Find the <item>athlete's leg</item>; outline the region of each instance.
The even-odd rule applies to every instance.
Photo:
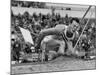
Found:
[[[55,41],[59,44],[60,44],[58,52],[58,54],[60,54],[64,55],[65,51],[65,42],[62,40],[59,40]]]
[[[36,49],[39,49],[40,48],[40,44],[43,38],[48,35],[53,35],[58,34],[56,35],[61,35],[59,31],[54,28],[50,28],[48,29],[42,30],[39,35],[37,41]]]

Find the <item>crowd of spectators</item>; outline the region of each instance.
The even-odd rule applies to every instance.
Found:
[[[44,15],[40,13],[39,15],[36,15],[36,13],[33,13],[33,16],[30,16],[28,12],[25,12],[22,16],[21,14],[15,15],[14,16],[13,11],[11,16],[12,20],[11,22],[12,26],[11,24],[12,31],[12,35],[17,35],[18,37],[16,42],[14,43],[18,44],[19,45],[17,46],[18,48],[14,48],[14,49],[18,49],[19,51],[17,52],[21,51],[22,47],[19,46],[22,44],[22,41],[25,47],[25,51],[28,53],[31,52],[29,44],[26,43],[26,46],[22,36],[20,31],[19,26],[25,29],[27,29],[31,32],[33,33],[40,34],[38,33],[42,30],[41,29],[49,28],[53,27],[58,24],[64,24],[68,25],[71,17],[68,17],[68,15],[64,16],[66,17],[61,17],[60,14],[56,14],[50,15],[51,14]],[[95,41],[96,43],[95,39],[96,41],[96,33],[95,24],[95,20],[92,20],[91,18],[90,24],[88,24],[82,36],[83,37],[79,44],[77,45],[82,46],[79,48],[82,48],[83,45],[83,49],[87,50],[88,49],[91,47],[96,48],[95,43],[96,45]],[[78,31],[80,35],[85,24],[84,22],[83,24],[79,26],[79,30]],[[34,35],[32,35],[34,43],[36,40],[36,36]],[[18,43],[19,40],[20,43],[19,44]],[[20,53],[15,53],[18,54]],[[15,47],[15,45],[13,46]],[[27,52],[28,51],[30,52]]]

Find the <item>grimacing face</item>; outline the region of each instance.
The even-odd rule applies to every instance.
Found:
[[[72,24],[73,30],[76,30],[78,28],[79,24],[78,22],[77,24],[77,22],[73,20]]]

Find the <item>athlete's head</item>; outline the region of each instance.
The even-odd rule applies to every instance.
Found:
[[[79,19],[77,18],[73,18],[70,20],[70,24],[72,28],[74,31],[78,28],[79,24]]]

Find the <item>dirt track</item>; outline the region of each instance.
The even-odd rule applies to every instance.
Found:
[[[40,64],[36,64],[32,63],[21,65],[12,66],[12,74],[23,73],[31,73],[44,72],[59,71],[68,71],[71,70],[69,71],[76,70],[83,70],[87,69],[85,70],[90,69],[95,69],[96,65],[95,67],[96,63],[95,60],[84,60],[78,59],[67,57],[60,57],[54,60],[49,62],[50,63]]]

